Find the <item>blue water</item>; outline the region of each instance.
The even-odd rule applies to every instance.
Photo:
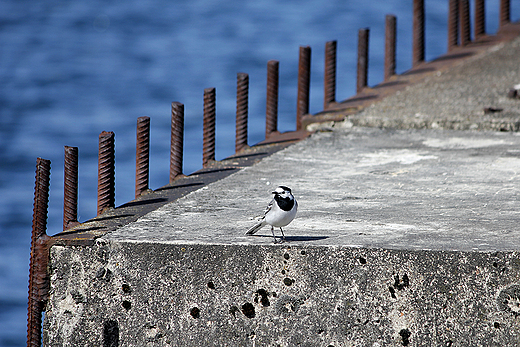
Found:
[[[383,77],[384,17],[390,13],[398,17],[397,73],[405,72],[411,65],[411,0],[360,1],[312,1],[308,0],[220,1],[202,0],[150,1],[137,0],[117,1],[28,1],[4,0],[0,3],[0,332],[0,347],[25,345],[28,265],[36,157],[43,157],[52,161],[48,234],[61,231],[63,195],[63,145],[79,146],[79,220],[84,221],[96,215],[98,133],[113,130],[116,135],[116,205],[130,201],[134,195],[135,127],[137,116],[151,116],[151,160],[150,187],[156,188],[167,184],[169,172],[169,144],[170,102],[179,101],[185,104],[185,132],[184,173],[190,173],[201,168],[203,88],[215,87],[217,95],[217,160],[233,154],[236,86],[236,72],[247,72],[250,78],[249,105],[249,144],[262,141],[264,134],[266,63],[272,58],[280,61],[279,131],[294,130],[295,121],[298,50],[300,45],[311,45],[312,55],[310,109],[312,113],[320,111],[323,103],[323,60],[325,41],[338,40],[337,99],[342,100],[354,95],[357,36],[358,28],[370,27],[369,85],[380,83]],[[426,1],[426,59],[432,59],[446,52],[447,1]],[[495,33],[498,25],[498,0],[487,1],[487,33]],[[518,20],[520,9],[512,3],[512,20]]]

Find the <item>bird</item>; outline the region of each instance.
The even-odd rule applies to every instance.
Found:
[[[278,243],[274,231],[274,227],[280,228],[282,236],[280,243],[285,241],[285,236],[282,228],[288,225],[295,217],[297,212],[298,204],[296,200],[292,194],[291,189],[285,186],[279,186],[271,193],[275,196],[270,202],[265,210],[264,215],[259,221],[259,222],[249,229],[246,233],[246,235],[251,235],[255,233],[267,224],[270,225],[274,240],[274,243]]]

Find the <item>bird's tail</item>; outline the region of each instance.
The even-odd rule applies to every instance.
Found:
[[[262,219],[262,220],[252,227],[246,232],[246,235],[251,235],[255,233],[259,230],[265,225],[266,225],[265,219]]]

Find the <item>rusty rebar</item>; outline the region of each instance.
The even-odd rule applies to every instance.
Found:
[[[416,66],[424,61],[425,57],[425,19],[424,4],[424,0],[413,0],[413,37],[412,52],[413,56],[412,62],[412,66]]]
[[[203,167],[207,167],[210,162],[215,160],[215,137],[216,115],[216,95],[215,88],[205,88],[204,91],[204,105],[203,128]]]
[[[38,347],[41,345],[41,334],[42,316],[48,296],[49,286],[49,278],[47,270],[48,260],[48,245],[50,238],[46,233],[49,194],[50,176],[50,161],[41,158],[37,158],[34,199],[33,218],[31,240],[31,251],[29,275],[28,306],[27,346]]]
[[[324,109],[328,108],[330,104],[335,102],[336,94],[336,74],[337,52],[337,40],[326,42],[325,49],[325,57],[324,80]]]
[[[64,200],[63,223],[63,230],[69,229],[78,223],[77,218],[78,192],[78,147],[64,146]]]
[[[142,116],[137,119],[136,138],[136,164],[135,187],[135,196],[136,198],[149,189],[149,162],[150,140],[150,117],[146,116]]]
[[[364,28],[358,30],[358,44],[357,67],[357,75],[356,92],[359,93],[368,85],[368,58],[369,36],[369,28]]]
[[[179,102],[172,102],[171,107],[171,132],[170,155],[170,175],[169,179],[170,185],[177,178],[182,175],[183,153],[183,146],[184,124],[184,105]]]
[[[485,27],[485,0],[475,0],[474,24],[474,38],[476,39],[486,34]]]
[[[98,172],[98,189],[97,210],[97,214],[100,215],[105,209],[115,207],[115,136],[113,132],[109,132],[103,131],[99,136]]]
[[[265,137],[268,138],[270,134],[277,131],[278,107],[279,81],[279,62],[276,60],[270,60],[267,64],[267,80],[266,103],[266,130]]]
[[[458,25],[459,17],[459,0],[449,0],[448,19],[448,52],[458,45],[458,31],[459,23]]]
[[[509,23],[510,23],[510,0],[500,0],[499,17],[499,30],[503,28],[503,26]]]
[[[311,54],[311,50],[310,46],[301,46],[299,49],[299,59],[298,78],[297,101],[296,130],[301,130],[302,126],[302,118],[304,115],[309,113],[309,103],[310,81]]]
[[[248,99],[249,77],[247,73],[237,73],[237,86],[236,109],[236,129],[235,148],[235,152],[238,152],[244,148],[248,146],[247,140],[248,134],[247,128],[248,124]]]
[[[460,17],[459,21],[460,25],[460,42],[461,46],[465,46],[471,42],[470,16],[470,7],[469,0],[460,0],[459,5],[459,9]]]
[[[384,79],[387,80],[395,74],[396,68],[396,24],[397,20],[396,16],[392,15],[386,15],[385,20],[385,52],[384,75]]]

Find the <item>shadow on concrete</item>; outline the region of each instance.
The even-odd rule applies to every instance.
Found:
[[[285,243],[290,242],[303,242],[316,241],[323,240],[329,238],[328,236],[286,236]],[[273,239],[273,236],[268,234],[264,234],[266,235],[253,235],[256,237],[269,238]],[[278,239],[282,238],[277,235],[277,239]]]

